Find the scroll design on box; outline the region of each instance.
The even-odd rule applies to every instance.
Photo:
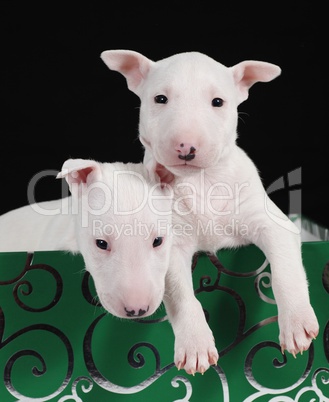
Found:
[[[128,361],[131,366],[136,369],[142,368],[145,364],[145,360],[143,356],[140,352],[135,354],[140,347],[145,347],[151,350],[155,359],[155,370],[153,375],[135,386],[130,387],[126,387],[115,384],[103,376],[97,368],[93,357],[92,346],[92,336],[97,325],[102,318],[107,314],[103,314],[96,318],[88,329],[84,339],[83,347],[85,364],[91,377],[99,386],[108,391],[120,394],[133,394],[142,391],[156,381],[161,376],[173,367],[175,363],[172,363],[163,368],[161,368],[160,356],[158,351],[151,343],[143,343],[135,344],[128,352]]]
[[[275,349],[279,357],[275,357],[272,361],[273,367],[277,369],[282,369],[289,364],[286,354],[282,354],[280,346],[276,343],[271,341],[266,341],[255,345],[248,354],[245,360],[245,366],[244,370],[247,381],[251,384],[254,389],[258,390],[258,392],[249,396],[244,402],[250,402],[256,400],[264,395],[280,395],[280,398],[284,398],[283,395],[298,388],[310,374],[314,359],[314,347],[312,343],[308,353],[308,359],[304,370],[296,381],[285,388],[277,389],[273,387],[266,386],[255,379],[253,372],[252,367],[256,354],[263,348],[270,348]],[[282,401],[287,399],[277,399]],[[288,370],[292,370],[291,369],[288,365]]]
[[[69,297],[71,291],[63,293],[63,288],[67,273],[47,264],[33,263],[34,255],[29,252],[22,264],[23,268],[15,277],[0,281],[0,290],[6,288],[4,294],[10,295],[9,310],[14,306],[34,319],[31,323],[27,321],[20,329],[10,315],[7,316],[6,303],[0,307],[0,350],[7,358],[3,359],[4,387],[12,397],[22,400],[45,401],[55,400],[59,402],[70,401],[81,402],[85,399],[77,393],[85,394],[102,391],[117,394],[134,394],[142,392],[161,379],[160,383],[169,379],[168,386],[179,390],[181,397],[171,402],[188,402],[194,400],[197,392],[195,379],[184,373],[177,373],[173,362],[164,364],[161,348],[152,337],[144,341],[136,342],[133,337],[129,346],[123,343],[128,366],[139,371],[138,380],[131,386],[123,386],[102,373],[101,363],[98,367],[98,352],[92,349],[93,342],[102,331],[102,324],[109,325],[110,331],[113,327],[107,320],[112,318],[103,310],[92,287],[92,279],[89,273],[85,271],[82,277],[77,275],[77,287],[82,305],[87,310],[84,325],[78,330],[79,349],[83,345],[83,363],[82,372],[77,371],[75,355],[77,351],[72,344],[73,340],[60,321],[55,324],[43,321],[52,310],[60,312],[64,305],[71,307]],[[217,365],[210,368],[211,375],[215,374],[216,381],[212,381],[217,396],[225,402],[229,402],[235,391],[228,384],[229,373],[224,359],[231,351],[237,357],[238,344],[242,346],[245,354],[240,356],[239,373],[253,393],[248,395],[244,402],[258,401],[269,395],[269,402],[300,402],[305,399],[329,400],[329,371],[326,364],[315,366],[316,352],[321,354],[329,363],[329,320],[322,327],[322,344],[319,350],[312,345],[302,358],[302,366],[298,357],[296,366],[290,354],[281,354],[279,343],[264,339],[261,330],[277,321],[276,313],[270,316],[269,312],[274,310],[275,301],[272,295],[271,273],[265,257],[261,261],[254,264],[256,269],[250,269],[246,272],[234,263],[231,270],[228,264],[222,262],[221,254],[211,254],[197,253],[193,259],[192,265],[193,277],[196,283],[195,290],[196,297],[210,293],[216,297],[223,295],[233,302],[237,326],[228,339],[230,343],[219,350],[220,359]],[[56,375],[49,386],[51,394],[40,397],[24,395],[25,388],[16,380],[17,366],[23,367],[24,376],[38,382],[45,382],[44,378],[52,372],[53,360],[33,342],[34,334],[41,334],[45,344],[53,345],[53,339],[58,340],[63,373]],[[259,360],[268,371],[289,371],[286,384],[279,389],[275,388],[268,377],[258,377],[257,372]],[[51,291],[42,298],[38,298],[38,288],[33,281],[38,279],[32,275],[38,272],[46,275],[52,285]],[[257,300],[267,306],[263,316],[251,315],[258,322],[250,321],[249,292],[254,292],[253,300]],[[154,317],[134,320],[137,326],[159,325],[166,320],[165,310],[161,309]],[[322,283],[325,293],[329,294],[329,262],[322,271]],[[209,323],[217,320],[215,311],[205,301],[204,311]],[[205,271],[205,276],[200,269],[205,261],[211,269]],[[241,284],[245,279],[248,289],[246,294],[242,289]],[[261,341],[254,342],[252,336],[257,334]],[[243,341],[250,345],[250,350],[244,349]],[[232,277],[239,281],[230,286]],[[112,351],[112,346],[107,349],[110,358]],[[238,264],[243,264],[243,260],[239,256]],[[16,342],[24,347],[16,348]],[[113,348],[117,347],[114,336]],[[265,352],[266,359],[260,359]],[[8,336],[5,331],[12,331]],[[296,378],[291,378],[292,371]],[[71,377],[76,372],[76,378]],[[273,359],[267,360],[274,354]]]
[[[38,264],[32,265],[33,253],[28,253],[24,268],[18,276],[10,280],[0,282],[0,286],[11,285],[17,282],[13,289],[13,295],[16,302],[21,309],[31,312],[42,312],[50,309],[54,307],[60,299],[62,292],[62,279],[57,271],[52,267],[46,264]],[[74,363],[74,356],[73,349],[69,340],[63,332],[54,326],[47,324],[38,324],[30,325],[17,331],[13,334],[4,339],[4,334],[6,325],[4,312],[0,306],[0,350],[5,348],[5,347],[21,337],[34,331],[44,331],[45,334],[50,333],[56,336],[64,345],[67,355],[67,370],[61,385],[53,393],[41,398],[27,398],[36,401],[47,401],[61,394],[70,381],[72,376]],[[21,291],[24,296],[30,295],[33,290],[32,284],[28,281],[23,279],[28,272],[35,269],[43,270],[50,273],[54,278],[57,284],[56,291],[51,303],[45,306],[38,308],[34,308],[30,307],[21,301],[18,296],[18,292],[22,286],[27,286],[27,291],[23,290]],[[44,357],[37,350],[25,349],[19,350],[10,356],[4,367],[4,383],[9,393],[19,399],[27,400],[26,396],[17,390],[12,380],[12,372],[18,360],[29,356],[35,358],[39,364],[32,367],[32,375],[39,378],[47,372],[47,365]]]
[[[244,278],[252,277],[256,277],[255,282],[257,284],[261,283],[261,279],[263,279],[265,275],[264,271],[268,264],[266,258],[259,267],[254,270],[247,272],[239,272],[231,271],[223,265],[216,254],[207,253],[206,255],[217,270],[217,276],[214,282],[212,284],[210,276],[201,276],[199,283],[199,287],[195,291],[196,295],[204,291],[214,291],[216,290],[224,292],[230,295],[235,301],[238,307],[239,315],[239,323],[237,332],[235,337],[229,346],[219,351],[219,357],[222,357],[253,333],[262,327],[277,321],[277,316],[269,317],[257,323],[249,329],[245,330],[246,322],[246,308],[244,300],[236,291],[231,288],[220,285],[220,280],[222,275],[225,274],[229,276]],[[271,300],[263,295],[256,284],[257,292],[260,298],[264,301],[271,303]],[[198,254],[196,254],[192,266],[193,272],[198,262]],[[205,310],[206,317],[209,319],[209,313]]]
[[[4,285],[8,285],[15,284],[13,291],[14,298],[17,304],[23,309],[27,311],[34,312],[41,312],[46,311],[50,309],[56,305],[60,299],[62,295],[63,287],[63,283],[62,279],[57,270],[49,265],[45,264],[32,264],[33,260],[33,253],[27,253],[27,256],[24,268],[18,276],[9,280],[4,281],[0,281],[0,286]],[[56,283],[56,287],[55,294],[48,305],[38,308],[34,308],[24,303],[19,297],[19,293],[23,296],[29,296],[33,291],[33,286],[30,281],[24,278],[28,273],[35,270],[41,270],[47,272],[52,275]]]
[[[92,346],[92,336],[97,325],[106,314],[102,314],[101,316],[97,317],[89,328],[84,339],[84,357],[86,366],[90,375],[94,382],[98,384],[102,388],[110,392],[118,394],[134,394],[143,391],[165,374],[175,367],[174,363],[171,363],[161,368],[161,358],[159,352],[155,346],[147,342],[141,342],[133,345],[128,352],[128,362],[131,367],[135,369],[140,369],[144,367],[145,363],[145,357],[140,351],[140,349],[145,348],[151,351],[155,361],[155,368],[153,374],[141,382],[133,386],[127,387],[116,384],[102,374],[97,368],[93,357]],[[192,385],[187,377],[181,375],[177,376],[175,375],[170,384],[177,389],[179,380],[186,388],[186,396],[182,399],[174,401],[172,402],[188,402],[192,394]],[[229,402],[227,380],[225,374],[219,366],[213,367],[222,383],[224,391],[224,402]]]

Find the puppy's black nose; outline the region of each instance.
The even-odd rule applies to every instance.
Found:
[[[148,312],[149,308],[149,306],[148,305],[147,309],[143,309],[135,310],[134,309],[130,310],[126,308],[125,309],[127,317],[140,317],[144,315]]]
[[[195,158],[195,154],[196,148],[192,146],[191,146],[188,152],[183,153],[179,153],[178,157],[180,158],[178,159],[189,161],[194,159]],[[184,148],[184,144],[180,144],[181,148]]]

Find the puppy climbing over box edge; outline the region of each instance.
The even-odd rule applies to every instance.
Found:
[[[166,279],[165,307],[175,334],[175,364],[189,373],[202,372],[217,361],[218,354],[201,306],[194,295],[192,283],[191,262],[193,254],[200,250],[214,252],[224,247],[231,248],[253,243],[263,251],[271,266],[271,282],[278,310],[279,338],[282,351],[286,350],[294,355],[307,350],[319,331],[317,319],[310,303],[307,280],[301,254],[301,241],[298,229],[267,195],[254,163],[236,143],[237,136],[238,106],[248,98],[250,88],[257,82],[270,82],[282,72],[279,66],[266,62],[249,60],[227,67],[204,54],[197,52],[180,53],[158,61],[154,61],[135,51],[119,49],[102,51],[101,58],[109,68],[122,74],[126,79],[128,88],[140,98],[139,138],[145,149],[144,162],[151,174],[160,176],[163,183],[172,186],[175,194],[173,225],[190,225],[194,230],[187,235],[176,236],[172,249],[169,269]],[[233,223],[236,229],[233,233],[225,234],[225,228]],[[220,233],[203,228],[223,228]]]

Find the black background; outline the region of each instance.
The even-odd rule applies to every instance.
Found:
[[[285,5],[247,2],[190,2],[134,2],[116,6],[114,2],[41,3],[2,1],[0,5],[1,53],[1,116],[0,123],[1,149],[0,153],[1,183],[0,213],[27,204],[27,185],[36,173],[49,169],[59,171],[66,158],[90,158],[105,162],[122,161],[138,162],[142,160],[143,150],[137,138],[139,98],[128,90],[123,76],[108,69],[99,57],[102,50],[127,49],[138,51],[154,61],[184,51],[200,51],[229,66],[248,59],[267,61],[282,67],[282,75],[270,83],[259,83],[251,88],[248,100],[239,106],[238,144],[250,155],[258,168],[265,187],[283,177],[287,188],[276,191],[270,196],[286,213],[295,212],[289,204],[288,173],[301,168],[302,180],[289,191],[302,190],[302,214],[329,228],[328,200],[327,135],[328,114],[327,97],[328,83],[326,22],[321,22],[326,13],[316,2],[289,2]],[[37,202],[61,197],[61,181],[49,176],[37,182],[36,191]]]

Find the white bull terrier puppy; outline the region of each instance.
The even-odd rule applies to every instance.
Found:
[[[170,229],[171,221],[172,199],[170,192],[148,179],[148,173],[143,164],[123,163],[99,163],[93,160],[69,159],[64,164],[58,177],[67,179],[72,196],[56,200],[32,204],[17,209],[0,216],[0,251],[12,251],[63,250],[82,253],[87,270],[93,278],[97,294],[103,307],[115,316],[126,318],[146,317],[154,313],[162,303],[165,287],[165,277],[168,270],[172,238]]]
[[[230,248],[253,243],[263,251],[271,266],[271,282],[278,309],[279,339],[282,351],[286,350],[294,355],[308,349],[319,330],[318,322],[310,302],[306,274],[302,263],[300,235],[298,229],[268,197],[262,183],[255,165],[242,149],[237,146],[238,105],[247,99],[250,87],[257,82],[269,82],[282,72],[278,66],[265,62],[249,60],[228,67],[199,52],[188,52],[174,55],[156,62],[134,51],[126,50],[109,50],[102,53],[101,58],[110,69],[120,72],[127,80],[128,88],[140,97],[141,102],[139,128],[139,138],[145,148],[144,162],[150,170],[159,174],[164,182],[170,183],[175,192],[173,227],[181,227],[181,235],[175,234],[164,302],[167,313],[175,334],[175,362],[178,368],[184,367],[188,373],[203,372],[212,364],[216,363],[218,356],[211,331],[206,322],[201,305],[194,296],[191,274],[191,262],[193,254],[200,250],[214,252],[225,247]]]

